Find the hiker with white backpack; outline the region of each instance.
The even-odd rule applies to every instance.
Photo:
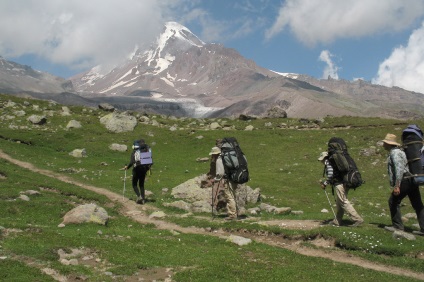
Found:
[[[145,143],[143,139],[134,141],[133,146],[132,145],[133,150],[131,154],[130,161],[123,169],[127,170],[133,166],[132,175],[132,186],[137,197],[136,199],[136,203],[141,204],[145,204],[145,189],[144,185],[145,179],[147,173],[150,169],[153,163],[152,158],[151,150],[149,146]]]

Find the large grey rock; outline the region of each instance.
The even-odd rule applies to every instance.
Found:
[[[113,106],[107,103],[102,103],[98,105],[99,109],[103,110],[104,111],[112,112],[116,109]]]
[[[128,147],[127,149],[127,145],[123,145],[114,143],[110,145],[109,148],[110,149],[114,151],[118,151],[123,152],[127,151]]]
[[[85,157],[87,156],[85,148],[81,149],[76,149],[74,150],[70,153],[68,154],[74,157],[79,158]]]
[[[392,237],[395,239],[402,239],[402,238],[406,239],[410,241],[416,240],[416,237],[413,235],[406,232],[399,230],[397,230],[393,232]]]
[[[79,122],[75,120],[70,120],[72,121],[69,121],[66,127],[66,128],[70,129],[68,128],[80,128],[82,127],[80,122]]]
[[[136,118],[125,113],[119,113],[116,112],[109,114],[101,118],[100,117],[100,121],[104,126],[105,124],[106,129],[112,132],[117,133],[125,132],[129,132],[133,131],[137,124],[137,122]]]
[[[64,116],[70,116],[71,114],[71,113],[70,109],[66,106],[62,106],[62,110],[61,115]]]
[[[240,246],[242,246],[250,244],[252,241],[251,239],[242,237],[240,236],[234,235],[230,235],[227,239],[228,242],[231,242]]]
[[[287,118],[287,113],[282,107],[278,106],[275,106],[271,108],[266,112],[265,117],[270,118]]]
[[[70,211],[64,216],[62,224],[70,224],[91,223],[95,223],[103,225],[106,225],[109,217],[105,209],[94,204],[85,204],[79,206],[75,208]]]
[[[36,115],[32,115],[26,119],[32,123],[32,124],[41,125],[45,124],[47,121],[46,117],[44,116]]]
[[[211,198],[211,191],[207,189],[204,189],[200,188],[200,182],[198,177],[191,179],[173,188],[171,195],[179,199],[183,199],[189,202],[193,202],[198,201],[209,199]]]
[[[205,175],[201,175],[201,176],[193,178],[173,188],[171,193],[174,198],[184,200],[184,204],[176,202],[172,204],[167,204],[187,211],[198,212],[211,212],[212,187],[204,186],[203,187]],[[240,185],[236,191],[236,201],[239,211],[239,215],[246,213],[245,206],[249,203],[257,203],[260,197],[260,188],[253,189],[246,185]],[[215,198],[215,203],[218,211],[226,207],[222,189],[219,194]]]
[[[212,122],[210,125],[210,129],[213,130],[220,129],[222,128],[220,124],[217,122]]]

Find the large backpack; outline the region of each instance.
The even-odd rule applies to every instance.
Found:
[[[142,143],[141,145],[139,141],[135,141],[133,146],[138,146],[138,147],[135,151],[134,155],[135,161],[134,167],[141,166],[145,166],[146,168],[150,168],[150,167],[153,163],[152,154],[151,150],[149,146],[143,142]]]
[[[330,164],[337,170],[341,177],[343,182],[346,186],[346,187],[355,189],[362,185],[364,182],[358,169],[355,162],[349,154],[347,148],[345,141],[341,138],[336,137],[332,137],[328,142],[328,152]]]
[[[229,137],[222,139],[221,147],[221,155],[226,175],[228,179],[236,183],[241,184],[248,182],[249,178],[249,174],[247,164],[247,160],[238,143],[235,137]]]
[[[409,170],[414,177],[417,184],[422,185],[424,184],[424,162],[423,133],[421,129],[416,125],[409,125],[402,131],[402,139],[403,149],[407,158]]]

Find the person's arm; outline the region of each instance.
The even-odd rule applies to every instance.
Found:
[[[125,166],[124,169],[128,169],[132,167],[134,165],[135,161],[135,156],[134,151],[133,151],[130,158],[130,163],[129,161],[128,165]]]
[[[323,184],[326,186],[331,183],[332,183],[333,178],[334,174],[334,171],[332,166],[329,161],[330,160],[326,160],[325,162],[326,170],[325,168],[326,175],[326,179]]]
[[[219,181],[224,177],[225,173],[225,171],[223,163],[221,156],[219,156],[216,161],[216,174],[214,180],[215,182]]]
[[[407,167],[407,160],[405,154],[399,149],[395,149],[390,151],[390,158],[392,162],[392,167],[394,171],[392,171],[394,179],[393,188],[392,186],[393,191],[395,194],[399,194],[400,190],[400,186],[405,170],[406,165]]]

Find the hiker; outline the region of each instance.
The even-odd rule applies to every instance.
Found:
[[[145,204],[145,190],[144,185],[146,174],[150,168],[151,164],[142,164],[137,158],[137,154],[140,148],[148,148],[145,150],[149,151],[148,147],[142,139],[134,141],[132,148],[133,148],[131,155],[129,164],[124,167],[125,171],[133,166],[132,175],[132,186],[137,197],[136,203],[141,204]],[[140,144],[140,140],[142,143],[144,144]]]
[[[221,149],[218,147],[213,147],[211,153],[210,152],[211,158],[211,164],[213,159],[216,166],[216,174],[214,180],[215,183],[219,183],[218,188],[223,184],[223,188],[224,196],[226,202],[227,212],[227,217],[223,218],[226,220],[233,220],[237,219],[237,211],[236,200],[235,202],[236,196],[235,191],[237,187],[237,183],[233,182],[234,181],[229,180],[225,172],[224,166],[221,154]]]
[[[341,226],[344,213],[347,213],[354,223],[348,226],[352,227],[356,227],[361,225],[364,221],[347,198],[350,188],[345,184],[343,179],[345,175],[338,168],[334,161],[331,157],[330,151],[321,154],[320,159],[325,165],[325,172],[327,179],[321,185],[322,189],[325,189],[328,184],[332,184],[332,195],[335,191],[336,203],[336,217],[328,224],[335,226]],[[331,138],[329,144],[334,141],[331,140],[337,140],[341,138]]]
[[[385,229],[389,231],[404,230],[400,207],[401,201],[407,196],[408,196],[412,206],[417,215],[418,222],[420,227],[420,231],[413,231],[414,234],[424,236],[424,208],[418,185],[414,183],[413,178],[407,176],[411,175],[409,171],[407,158],[405,152],[400,148],[401,146],[397,141],[396,135],[388,133],[383,141],[382,139],[384,149],[388,151],[387,164],[388,173],[389,177],[389,181],[392,191],[388,201],[391,216],[392,226],[386,226]]]

